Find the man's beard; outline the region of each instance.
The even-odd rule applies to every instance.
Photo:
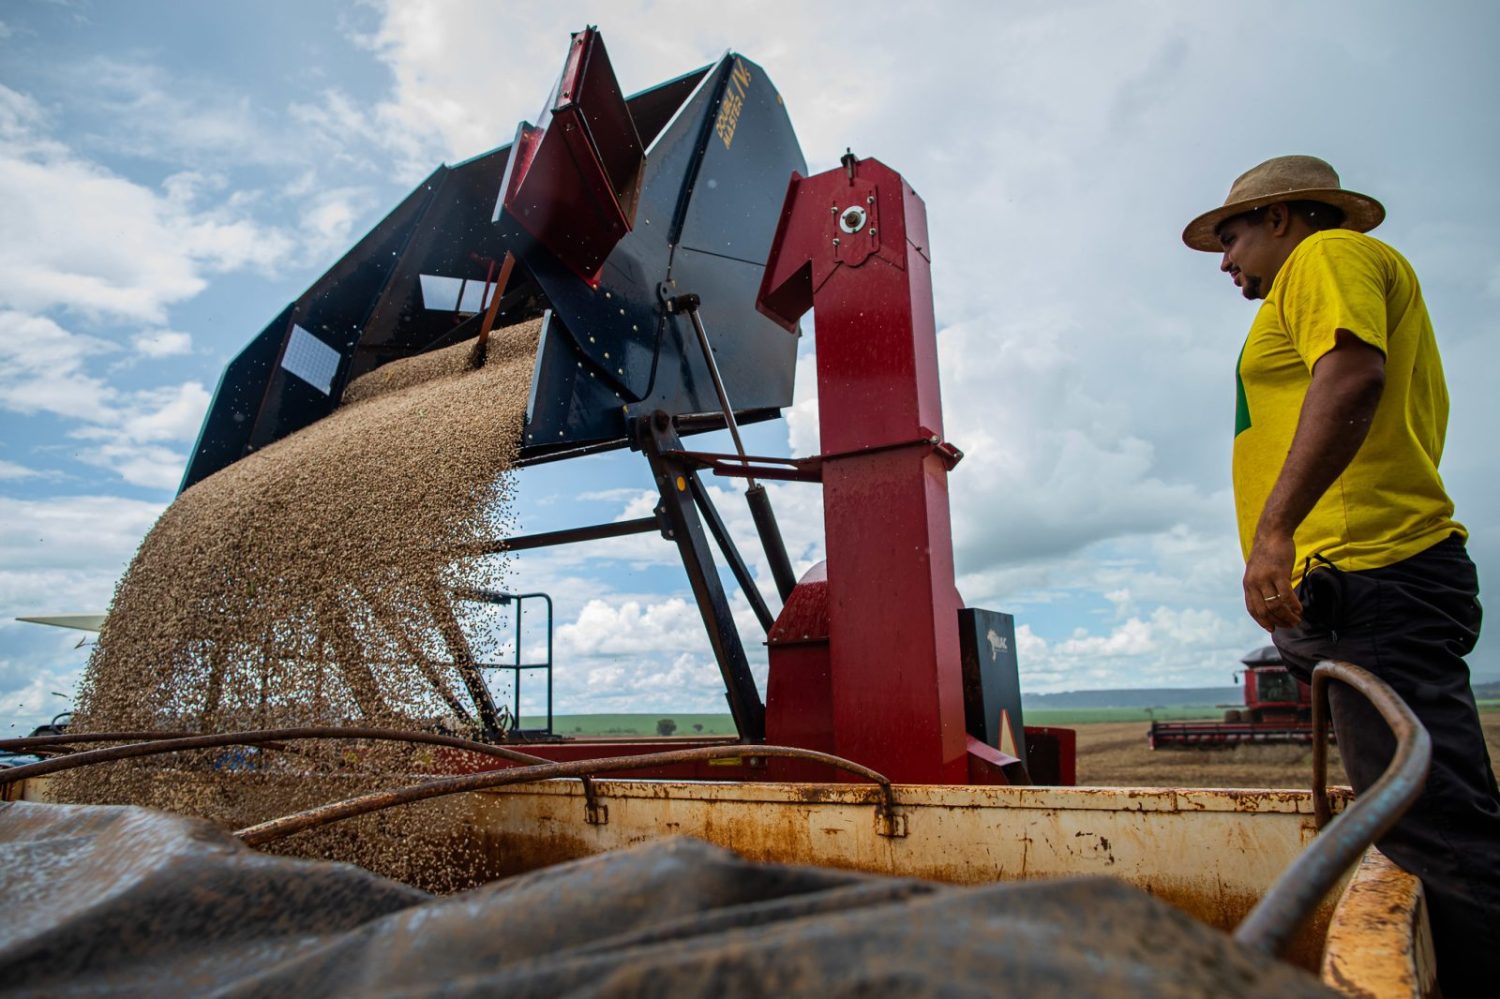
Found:
[[[1262,280],[1258,277],[1246,275],[1242,275],[1242,293],[1245,298],[1251,300],[1261,299],[1263,296],[1261,292]]]

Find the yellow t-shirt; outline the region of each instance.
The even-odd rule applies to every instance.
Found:
[[[1306,558],[1316,552],[1346,570],[1373,569],[1408,558],[1454,533],[1465,536],[1438,472],[1448,416],[1448,397],[1434,334],[1414,271],[1400,254],[1373,237],[1345,230],[1327,230],[1306,238],[1284,262],[1252,325],[1239,360],[1233,477],[1241,544],[1247,559],[1259,518],[1290,448],[1315,363],[1335,345],[1337,330],[1346,330],[1382,351],[1386,358],[1385,387],[1370,429],[1360,450],[1295,532],[1297,555],[1293,581],[1301,580]]]

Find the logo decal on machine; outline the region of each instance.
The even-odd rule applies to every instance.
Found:
[[[738,121],[743,109],[745,99],[751,79],[751,74],[743,61],[737,58],[722,97],[720,110],[715,125],[715,130],[728,150],[731,147]]]

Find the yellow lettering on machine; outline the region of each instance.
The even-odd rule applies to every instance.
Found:
[[[745,100],[752,77],[750,72],[742,60],[737,58],[725,88],[715,126],[715,130],[728,150],[731,146],[738,121],[743,110]]]

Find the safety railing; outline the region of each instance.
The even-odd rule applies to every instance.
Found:
[[[1431,738],[1411,710],[1389,686],[1364,669],[1346,662],[1324,661],[1314,671],[1312,684],[1314,741],[1313,764],[1313,792],[1315,823],[1320,832],[1310,846],[1286,869],[1232,934],[1238,943],[1272,956],[1279,954],[1298,927],[1328,891],[1363,852],[1395,824],[1423,790],[1431,758]],[[1328,724],[1328,683],[1339,681],[1363,695],[1389,725],[1397,743],[1391,762],[1379,780],[1361,794],[1331,822],[1327,786]]]
[[[513,662],[479,662],[475,664],[481,671],[510,671],[512,703],[510,710],[510,727],[513,734],[523,737],[547,737],[553,735],[554,722],[553,703],[553,604],[549,595],[543,592],[516,594],[486,590],[472,589],[459,592],[458,599],[510,608],[514,618],[512,647]],[[521,683],[523,674],[541,670],[545,679],[546,724],[540,729],[522,730],[522,710]],[[526,601],[542,600],[545,608],[545,659],[526,662],[523,655],[523,620]]]

